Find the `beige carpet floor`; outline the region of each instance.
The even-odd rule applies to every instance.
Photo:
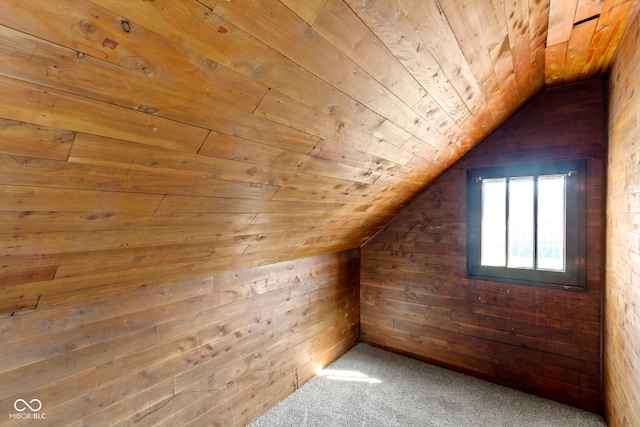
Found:
[[[605,422],[601,416],[566,405],[480,380],[466,375],[454,372],[360,343],[291,395],[253,423],[250,427],[324,427],[337,426],[372,427],[517,427],[605,427]]]

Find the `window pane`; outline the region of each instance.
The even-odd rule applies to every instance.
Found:
[[[561,271],[565,271],[565,213],[566,209],[565,204],[565,175],[539,176],[538,185],[538,269]]]
[[[506,178],[500,178],[498,179],[488,179],[482,180],[482,208],[481,231],[481,264],[488,266],[506,266],[506,235],[505,231],[506,217]]]
[[[508,267],[513,268],[534,268],[534,177],[519,177],[509,179],[509,210],[508,233]]]

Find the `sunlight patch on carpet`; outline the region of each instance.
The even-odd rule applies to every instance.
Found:
[[[363,382],[368,383],[379,384],[383,382],[379,379],[370,377],[362,372],[349,370],[324,369],[318,372],[318,376],[325,377],[330,380],[342,381],[357,382]]]

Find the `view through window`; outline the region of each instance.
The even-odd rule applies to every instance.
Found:
[[[469,171],[468,184],[468,267],[470,276],[484,276],[533,282],[581,286],[580,274],[584,256],[584,161],[569,161],[507,167],[474,169]]]

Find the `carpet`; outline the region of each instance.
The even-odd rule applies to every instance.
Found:
[[[539,427],[607,427],[601,416],[559,403],[474,378],[361,343],[357,345],[300,388],[254,422],[250,427],[325,427],[332,426],[377,427],[481,427],[516,426]]]

